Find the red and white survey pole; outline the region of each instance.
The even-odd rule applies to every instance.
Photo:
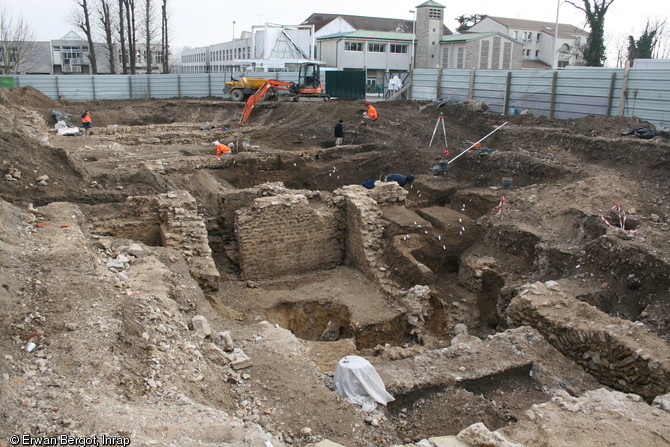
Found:
[[[491,132],[478,141],[474,143],[464,151],[459,154],[452,159],[447,163],[451,164],[452,163],[462,155],[474,147],[476,147],[483,141],[501,128],[505,126],[508,122],[505,122],[496,128]]]

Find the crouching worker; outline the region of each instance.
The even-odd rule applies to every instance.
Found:
[[[410,184],[414,181],[414,176],[410,174],[409,176],[393,173],[395,174],[390,174],[385,177],[384,180],[386,182],[395,182],[399,184],[401,186],[405,186],[405,184],[410,183]]]
[[[230,143],[227,145],[220,143],[218,140],[212,143],[215,144],[216,148],[216,156],[218,157],[225,154],[232,154],[232,148],[234,148],[234,143]]]
[[[368,119],[377,120],[378,118],[378,114],[376,110],[369,101],[364,104],[365,108],[366,106],[366,110],[363,114],[363,117]]]

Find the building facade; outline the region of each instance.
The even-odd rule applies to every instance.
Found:
[[[297,66],[303,63],[315,61],[316,45],[314,27],[310,25],[279,25],[267,24],[254,26],[251,32],[247,31],[242,32],[238,38],[231,41],[182,51],[181,59],[181,73],[230,73],[235,75],[249,71],[297,71]]]
[[[30,42],[27,47],[25,42],[17,45],[23,45],[22,56],[19,64],[15,71],[20,74],[93,74],[90,59],[89,42],[71,30],[64,36],[56,40]],[[101,43],[94,43],[97,74],[119,74],[122,70],[120,47],[115,43],[113,50],[115,61],[114,71],[110,65],[109,51],[106,45]],[[146,48],[145,44],[138,44],[136,59],[136,74],[143,74],[147,72],[146,62],[147,58]],[[162,67],[162,59],[160,51],[160,45],[156,45],[152,51],[152,73],[159,73]],[[6,44],[6,48],[11,57],[11,44]],[[5,52],[0,49],[0,63]]]
[[[522,43],[502,33],[465,33],[446,36],[441,39],[442,51],[441,67],[448,69],[493,69],[514,70],[522,68],[522,54],[523,48]]]
[[[582,29],[568,24],[558,24],[558,30],[556,46],[556,54],[554,54],[554,39],[556,23],[488,16],[470,28],[467,32],[498,32],[509,36],[523,43],[523,68],[551,68],[555,62],[558,68],[569,66],[583,66],[584,62],[582,50],[586,43],[589,33]]]

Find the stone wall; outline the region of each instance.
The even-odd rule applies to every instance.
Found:
[[[239,209],[236,213],[236,225],[241,273],[243,279],[266,279],[335,267],[343,262],[344,252],[344,233],[341,227],[341,213],[337,207],[324,205],[317,209],[312,207],[305,196],[301,194],[284,194],[276,196],[256,198],[250,207]]]
[[[390,273],[384,257],[384,247],[382,243],[382,237],[385,223],[380,206],[405,202],[407,191],[394,182],[376,182],[374,189],[370,190],[358,185],[349,185],[335,191],[336,200],[340,201],[344,211],[346,231],[346,264],[357,268],[368,278],[376,282],[385,293],[397,297],[404,295],[404,291],[389,277]]]
[[[218,290],[219,273],[211,256],[212,252],[208,242],[208,233],[203,219],[197,212],[197,205],[195,200],[187,191],[177,191],[159,195],[157,200],[161,224],[160,223],[162,246],[176,249],[182,252],[189,266],[191,274],[199,283],[205,291],[214,291]]]
[[[516,326],[529,325],[538,330],[547,340],[564,354],[583,366],[601,382],[621,391],[635,393],[647,398],[667,393],[670,389],[670,348],[667,343],[645,328],[643,324],[612,317],[564,293],[557,282],[551,281],[543,284],[539,282],[525,286],[511,302],[507,310],[507,319],[510,325]]]

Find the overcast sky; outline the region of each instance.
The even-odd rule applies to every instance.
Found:
[[[230,0],[168,0],[172,49],[179,51],[185,46],[198,47],[231,40],[233,36],[233,21],[235,37],[239,37],[241,31],[266,22],[287,25],[299,24],[313,13],[327,13],[394,18],[412,20],[414,15],[409,12],[424,1],[407,1],[393,0],[389,2],[352,0],[324,1],[282,0],[250,0],[237,2]],[[494,16],[556,22],[557,0],[483,0],[461,1],[436,0],[445,6],[445,25],[454,31],[458,25],[455,18],[461,15],[484,14]],[[59,38],[75,28],[68,22],[69,13],[79,0],[0,0],[0,4],[4,3],[15,17],[19,15],[31,26],[37,40],[49,40]],[[629,34],[639,37],[648,19],[667,18],[670,14],[669,0],[614,0],[607,13],[605,24],[608,46],[612,46],[611,40]],[[560,6],[559,22],[572,24],[586,29],[584,14],[573,6],[564,2]],[[144,0],[136,0],[137,5],[143,4]],[[161,0],[151,0],[158,5]],[[574,0],[578,5],[583,0]]]

